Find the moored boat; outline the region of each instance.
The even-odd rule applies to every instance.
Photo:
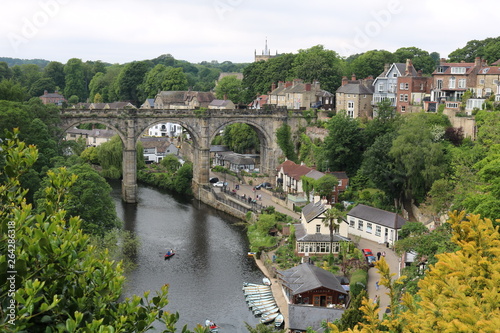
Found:
[[[276,317],[274,321],[275,321],[275,326],[279,328],[280,327],[283,325],[284,321],[284,317],[280,312],[277,317]]]
[[[271,280],[269,278],[265,277],[264,276],[263,281],[264,285],[270,286],[271,284]]]
[[[273,321],[279,314],[279,312],[275,312],[267,315],[262,316],[260,320],[261,323],[269,323]]]
[[[252,312],[256,315],[261,315],[265,317],[266,316],[272,313],[279,312],[279,306],[278,308],[275,304],[274,306],[266,308],[255,310]]]

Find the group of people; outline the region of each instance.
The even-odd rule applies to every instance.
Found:
[[[377,252],[377,260],[381,260],[380,259],[381,256],[385,257],[386,255],[385,251],[381,251],[383,252]]]

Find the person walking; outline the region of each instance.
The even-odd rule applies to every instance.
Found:
[[[380,250],[378,253],[377,251],[377,260],[380,260],[381,254]]]
[[[376,281],[375,284],[376,289],[378,292],[379,288],[379,281]]]

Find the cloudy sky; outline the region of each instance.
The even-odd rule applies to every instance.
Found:
[[[439,52],[442,58],[471,40],[499,36],[500,2],[493,0],[377,0],[338,1],[328,0],[266,0],[141,0],[21,0],[4,3],[0,16],[0,56],[27,59],[38,58],[65,63],[71,58],[118,63],[149,59],[165,54],[194,63],[213,60],[238,62],[253,62],[254,52],[262,54],[266,39],[271,53],[293,53],[319,44],[344,56],[375,49],[393,51],[401,47],[414,46],[430,52]]]

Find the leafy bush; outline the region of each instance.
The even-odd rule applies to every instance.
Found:
[[[357,269],[359,270],[354,271],[351,277],[350,284],[350,288],[351,298],[354,299],[361,291],[366,290],[367,286],[368,277],[368,273],[366,270],[362,269]]]

